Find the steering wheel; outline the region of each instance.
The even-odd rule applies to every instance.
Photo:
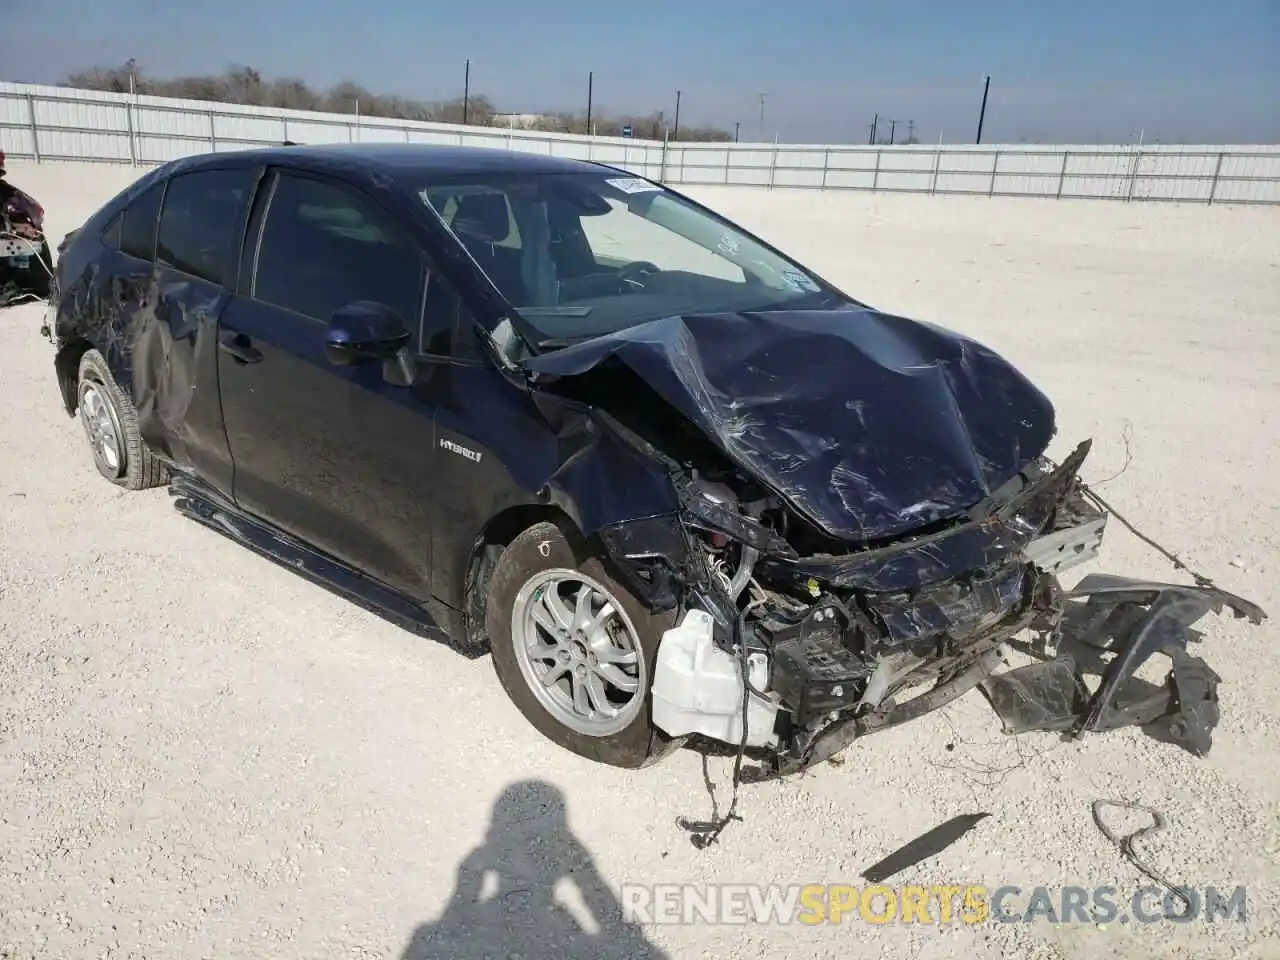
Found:
[[[624,291],[644,288],[647,275],[660,272],[660,267],[648,261],[633,261],[620,268],[616,275],[620,288]]]

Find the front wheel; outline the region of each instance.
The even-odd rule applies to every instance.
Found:
[[[652,614],[557,525],[540,522],[516,537],[500,557],[490,581],[485,623],[497,676],[514,704],[542,735],[577,755],[614,766],[634,768],[651,764],[680,745],[652,725],[650,695],[656,650],[664,631],[674,623],[675,614]]]

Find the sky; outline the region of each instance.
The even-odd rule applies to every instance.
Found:
[[[471,59],[471,91],[489,96],[502,112],[585,111],[588,73],[593,72],[595,113],[674,111],[677,88],[681,93],[681,123],[741,124],[742,140],[866,143],[873,114],[896,121],[899,140],[909,127],[922,142],[974,142],[985,76],[992,76],[982,141],[1056,143],[1280,143],[1280,0],[978,0],[795,0],[655,0],[626,4],[581,0],[360,0],[217,0],[207,4],[187,0],[0,0],[0,79],[57,84],[74,70],[136,59],[142,72],[155,76],[220,72],[232,63],[247,64],[269,77],[298,76],[320,88],[349,78],[372,91],[430,101],[462,96],[465,59]]]

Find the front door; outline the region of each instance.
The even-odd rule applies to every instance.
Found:
[[[325,325],[337,310],[356,301],[373,300],[392,308],[416,332],[422,312],[426,263],[393,216],[358,191],[337,182],[288,171],[273,172],[250,223],[243,274],[238,295],[223,313],[219,337],[218,364],[224,419],[234,466],[233,489],[237,505],[420,601],[430,595],[433,440],[433,410],[416,391],[386,374],[380,361],[339,367],[325,355]]]

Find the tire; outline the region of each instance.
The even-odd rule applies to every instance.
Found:
[[[135,409],[131,401],[118,387],[103,357],[98,351],[91,349],[83,355],[79,367],[77,390],[77,411],[91,448],[95,465],[101,474],[109,481],[128,490],[142,490],[164,485],[169,480],[167,468],[142,442]]]
[[[496,673],[510,700],[539,732],[561,747],[587,759],[617,767],[638,768],[657,762],[684,743],[666,736],[652,724],[651,689],[656,652],[663,633],[676,621],[676,611],[653,615],[589,553],[579,539],[552,522],[534,524],[514,539],[501,555],[490,578],[486,612],[486,627]],[[609,664],[606,668],[620,669],[624,674],[639,672],[641,681],[622,715],[610,721],[599,720],[573,728],[564,719],[574,678],[567,675],[540,696],[528,671],[552,667],[551,661],[537,661],[521,654],[518,645],[533,628],[528,611],[538,605],[535,598],[545,595],[551,584],[536,589],[540,579],[581,577],[596,595],[602,588],[623,616],[610,618],[618,636],[626,634],[628,647],[638,640],[639,651],[633,663]],[[587,654],[601,649],[616,656],[618,650],[597,634],[597,646],[585,648]],[[583,657],[584,647],[565,639],[563,656]],[[593,658],[569,664],[573,672],[602,666]],[[562,596],[570,596],[573,584],[561,581]],[[549,706],[544,698],[561,701],[559,708]]]

